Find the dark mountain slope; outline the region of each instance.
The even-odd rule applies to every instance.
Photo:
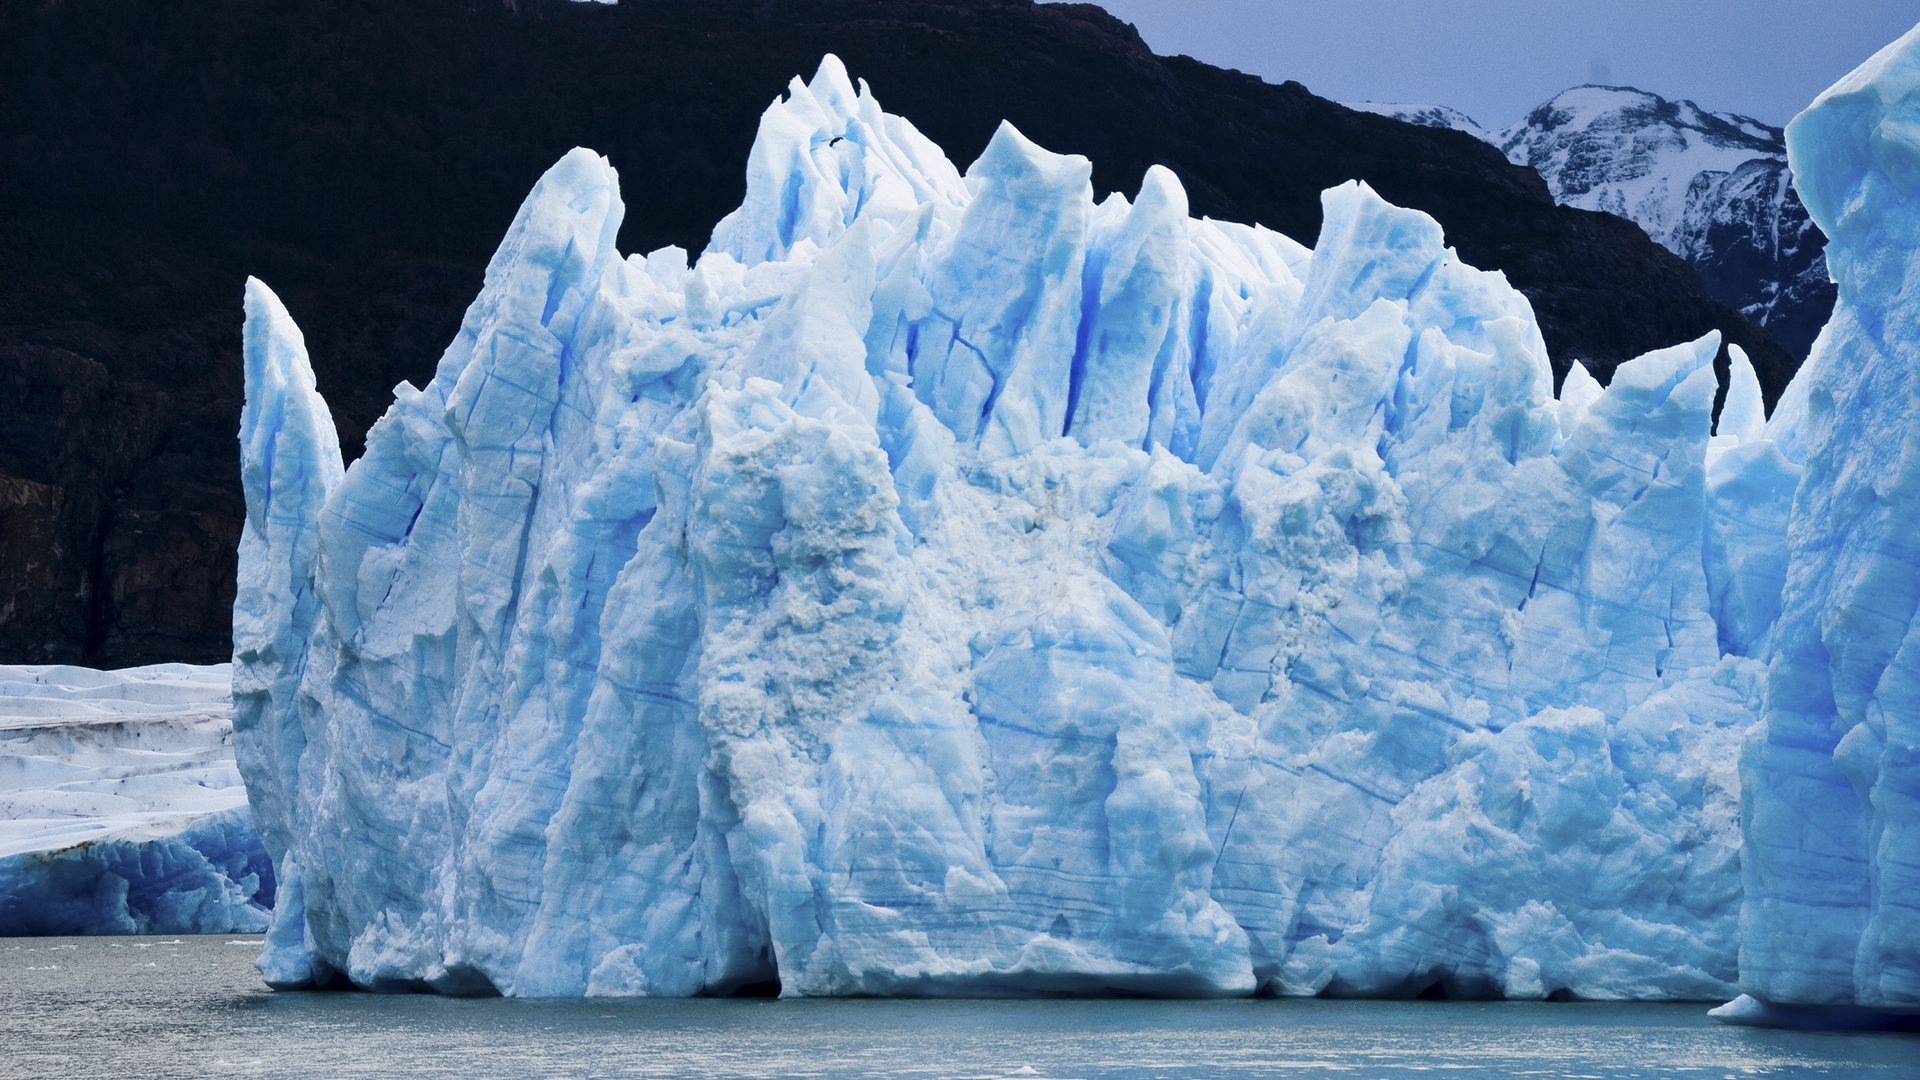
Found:
[[[0,661],[80,660],[101,665],[224,656],[240,505],[235,448],[240,280],[250,272],[272,283],[303,325],[350,458],[398,379],[424,380],[474,292],[485,260],[533,179],[572,145],[594,146],[620,168],[629,212],[620,242],[630,252],[675,242],[694,251],[743,191],[745,155],[764,105],[828,50],[964,164],[1006,116],[1044,146],[1093,158],[1096,187],[1132,191],[1148,164],[1167,163],[1187,184],[1195,213],[1266,223],[1310,244],[1318,228],[1320,189],[1359,176],[1392,200],[1432,212],[1470,263],[1501,269],[1534,300],[1558,364],[1580,357],[1604,377],[1619,360],[1720,327],[1750,351],[1771,396],[1783,386],[1793,363],[1766,335],[1706,298],[1687,267],[1624,220],[1555,206],[1539,177],[1470,137],[1349,111],[1304,90],[1149,52],[1130,29],[1094,7],[990,0],[625,0],[619,5],[521,4],[522,13],[443,0],[0,0],[0,393]]]

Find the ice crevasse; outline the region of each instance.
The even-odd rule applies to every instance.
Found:
[[[1462,992],[1619,998],[1731,997],[1767,929],[1753,896],[1739,853],[1778,835],[1743,784],[1772,784],[1782,689],[1809,648],[1787,623],[1809,605],[1846,606],[1838,549],[1822,546],[1803,478],[1866,448],[1825,427],[1818,388],[1768,422],[1754,375],[1738,352],[1716,434],[1713,335],[1628,362],[1604,389],[1576,365],[1558,397],[1531,308],[1501,277],[1460,263],[1432,220],[1352,183],[1329,190],[1313,250],[1266,229],[1194,218],[1172,173],[1150,169],[1134,198],[1094,199],[1086,159],[1046,152],[1004,125],[965,175],[830,58],[766,112],[749,159],[747,197],[693,262],[678,248],[622,258],[613,243],[624,210],[608,163],[575,149],[538,181],[488,268],[485,286],[425,389],[405,385],[346,469],[296,327],[264,284],[248,283],[242,452],[248,508],[235,613],[235,746],[280,890],[262,968],[270,982],[538,995],[723,993],[774,981],[791,995],[1126,991],[1191,995]],[[1815,185],[1864,158],[1812,167]]]

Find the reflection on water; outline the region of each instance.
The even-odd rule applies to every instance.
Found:
[[[1344,1080],[1496,1076],[1563,1078],[1836,1076],[1887,1079],[1920,1075],[1920,1040],[1912,1036],[1789,1032],[1724,1027],[1706,1019],[1703,1006],[1331,1001],[907,1001],[861,1000],[529,1001],[266,991],[251,968],[259,939],[223,937],[0,939],[0,1076],[13,1077],[387,1076],[470,1077],[1338,1077]]]

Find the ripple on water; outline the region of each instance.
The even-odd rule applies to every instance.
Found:
[[[267,991],[250,964],[257,938],[0,939],[0,1077],[122,1076],[146,1080],[204,1076],[637,1077],[1007,1078],[1174,1077],[1406,1078],[1533,1077],[1579,1080],[1820,1076],[1889,1079],[1915,1076],[1920,1039],[1902,1035],[1788,1032],[1722,1026],[1706,1019],[1704,1006],[1283,1000],[1211,1001],[586,1000],[538,1001]]]

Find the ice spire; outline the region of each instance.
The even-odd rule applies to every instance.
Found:
[[[280,959],[261,969],[271,985],[300,985],[313,978],[310,951],[296,943],[304,936],[301,874],[288,828],[298,791],[300,751],[306,742],[297,701],[322,603],[315,581],[321,508],[344,474],[338,438],[328,407],[318,392],[303,336],[276,295],[263,283],[250,277],[246,282],[243,351],[245,397],[240,430],[241,469],[247,513],[240,544],[234,616],[233,698],[235,756],[246,775],[271,776],[275,782],[248,784],[249,797],[267,852],[275,860],[279,897],[271,938],[292,946],[268,952]]]

